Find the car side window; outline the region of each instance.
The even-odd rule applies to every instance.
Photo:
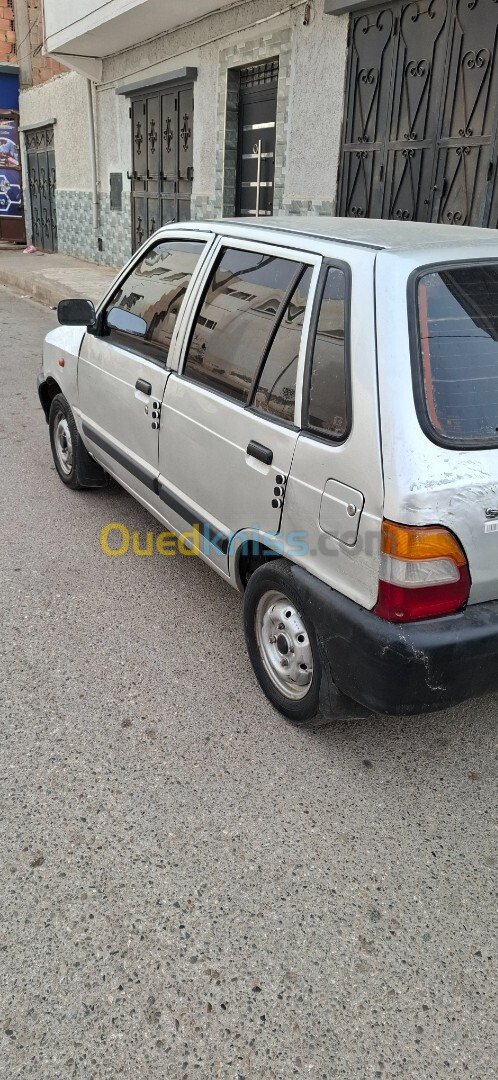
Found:
[[[160,242],[148,250],[139,263],[135,265],[107,306],[102,332],[115,344],[131,349],[166,363],[176,321],[185,293],[204,247],[204,241],[192,240],[167,240]]]
[[[347,382],[345,340],[347,281],[345,271],[336,267],[329,267],[320,302],[313,350],[308,405],[307,428],[320,435],[334,439],[342,439],[346,433],[348,424]]]
[[[297,370],[305,312],[313,271],[312,266],[304,270],[301,279],[289,301],[270,349],[257,385],[253,406],[259,411],[270,414],[276,418],[290,422],[294,421],[294,410]]]
[[[300,270],[300,264],[280,257],[244,250],[225,248],[221,253],[208,283],[204,298],[196,318],[187,354],[184,374],[199,384],[220,392],[245,405],[249,402],[254,382],[274,327],[276,318]]]

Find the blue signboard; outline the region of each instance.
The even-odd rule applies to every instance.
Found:
[[[0,217],[18,218],[22,216],[22,199],[19,142],[17,120],[13,118],[4,118],[0,117]]]
[[[19,77],[17,68],[10,64],[4,64],[0,63],[0,111],[18,111],[19,107]]]

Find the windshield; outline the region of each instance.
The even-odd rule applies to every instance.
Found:
[[[498,446],[498,263],[471,263],[465,266],[446,267],[426,273],[419,278],[417,301],[419,353],[418,362],[421,367],[423,396],[427,418],[438,441],[463,446],[467,445]]]

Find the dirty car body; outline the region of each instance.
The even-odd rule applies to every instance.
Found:
[[[86,326],[64,325],[47,336],[38,392],[48,420],[62,396],[52,447],[60,476],[75,487],[100,484],[109,473],[176,535],[198,527],[202,540],[198,554],[246,597],[246,637],[259,683],[278,709],[299,723],[316,715],[325,685],[371,710],[389,713],[417,713],[437,709],[498,688],[498,241],[487,230],[382,221],[277,218],[263,222],[193,222],[167,226],[147,241],[122,272]],[[78,474],[59,468],[73,423]],[[63,445],[57,461],[57,432]]]

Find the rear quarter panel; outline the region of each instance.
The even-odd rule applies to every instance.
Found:
[[[498,257],[498,243],[480,246],[437,247],[424,251],[390,253],[385,251],[378,254],[376,268],[377,325],[380,411],[385,491],[384,515],[391,520],[410,525],[442,524],[450,529],[459,539],[467,555],[472,581],[470,604],[498,598],[498,533],[485,533],[485,508],[498,505],[498,449],[458,450],[437,445],[422,431],[416,411],[412,380],[407,295],[407,279],[416,268],[447,262]]]

